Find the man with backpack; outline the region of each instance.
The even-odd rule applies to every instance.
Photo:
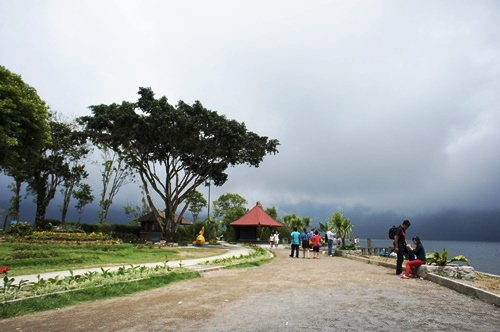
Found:
[[[405,239],[406,235],[406,231],[410,226],[410,221],[405,219],[400,226],[395,229],[394,238],[394,250],[397,254],[396,275],[400,275],[404,272],[402,267],[406,250],[406,241]]]

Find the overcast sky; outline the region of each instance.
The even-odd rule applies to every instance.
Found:
[[[71,116],[89,115],[89,105],[137,100],[138,86],[149,86],[160,96],[165,95],[173,105],[179,100],[191,103],[198,99],[209,109],[246,124],[249,131],[280,140],[279,154],[266,157],[259,168],[237,167],[229,170],[229,180],[223,187],[211,190],[212,199],[226,192],[235,192],[246,198],[251,208],[258,199],[266,207],[293,204],[304,206],[314,202],[333,207],[331,211],[360,207],[374,212],[393,211],[407,215],[456,208],[473,210],[500,209],[500,1],[238,1],[44,1],[2,0],[0,4],[0,64],[23,77],[55,111]],[[140,200],[128,191],[119,198],[126,201]],[[100,175],[93,174],[98,185]]]

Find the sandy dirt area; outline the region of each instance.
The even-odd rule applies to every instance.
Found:
[[[330,331],[337,329],[348,331],[368,330],[373,331],[406,330],[431,331],[442,330],[457,331],[497,331],[500,324],[500,309],[428,281],[417,279],[404,280],[395,275],[395,270],[338,257],[329,257],[322,255],[320,259],[289,258],[289,250],[276,249],[277,257],[269,264],[259,267],[244,269],[226,269],[204,273],[201,278],[181,282],[161,288],[125,297],[86,303],[81,305],[24,316],[0,321],[1,331],[217,331]]]

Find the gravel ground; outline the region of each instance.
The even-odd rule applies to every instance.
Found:
[[[276,249],[277,257],[269,264],[256,268],[222,270],[204,273],[202,278],[180,282],[166,287],[125,297],[87,303],[77,306],[9,319],[0,321],[1,331],[199,331],[301,331],[306,329],[318,331],[331,331],[338,328],[347,331],[369,330],[374,331],[404,330],[425,331],[498,331],[500,326],[500,309],[428,281],[418,279],[402,280],[390,269],[343,258],[322,256],[318,259],[290,258],[288,250]]]

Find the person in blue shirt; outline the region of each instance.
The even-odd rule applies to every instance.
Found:
[[[304,226],[303,231],[300,235],[301,242],[302,246],[302,258],[305,258],[307,252],[307,257],[309,260],[309,247],[310,249],[309,242],[310,237],[309,234]]]
[[[299,258],[299,246],[300,242],[299,241],[300,237],[300,233],[298,232],[297,227],[294,227],[293,231],[291,234],[292,239],[291,244],[291,252],[290,257],[294,258],[294,252],[296,252],[296,258]]]

